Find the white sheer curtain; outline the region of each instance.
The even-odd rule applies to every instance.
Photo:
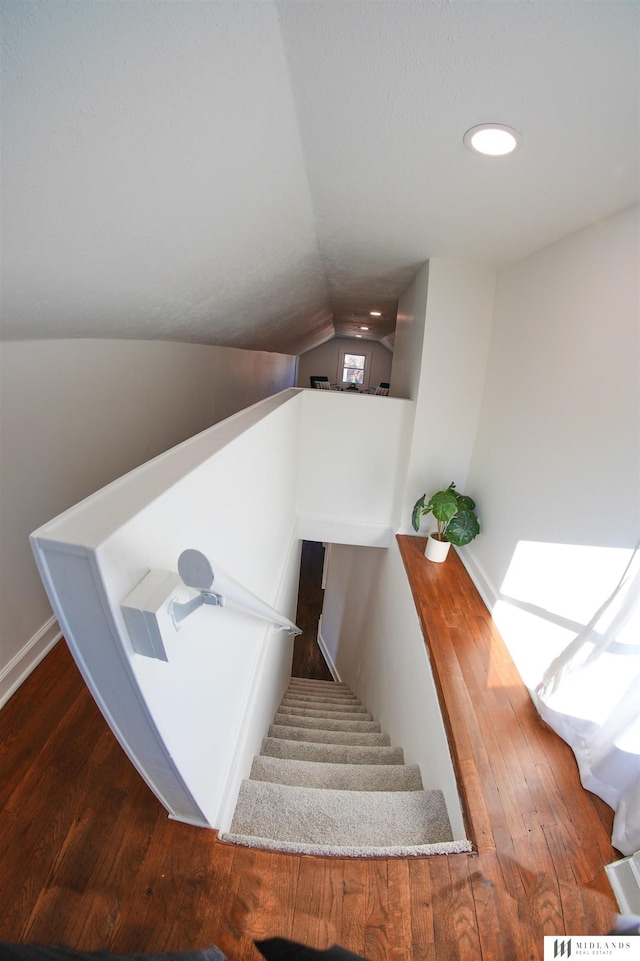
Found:
[[[538,710],[543,718],[572,748],[576,756],[583,786],[605,800],[615,811],[612,843],[625,856],[640,850],[640,543],[614,591],[587,626],[550,665],[536,691]]]

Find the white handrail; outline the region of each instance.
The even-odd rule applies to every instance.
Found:
[[[286,630],[293,635],[299,635],[303,632],[290,620],[219,569],[217,577],[224,595],[211,589],[216,576],[210,561],[202,552],[194,549],[188,549],[182,552],[178,560],[178,572],[185,585],[198,591],[198,595],[187,602],[182,603],[175,599],[171,601],[168,610],[178,631],[180,622],[203,605],[223,607],[228,600],[242,608],[277,625],[279,630]]]

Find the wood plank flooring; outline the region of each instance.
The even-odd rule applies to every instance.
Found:
[[[332,680],[331,674],[317,644],[318,623],[323,604],[322,576],[324,557],[324,547],[320,542],[304,541],[302,547],[298,603],[295,623],[299,626],[303,633],[295,639],[292,669],[292,676],[321,680]]]
[[[468,862],[481,957],[501,958],[511,943],[514,957],[534,957],[543,933],[606,934],[616,907],[603,866],[620,856],[610,844],[613,812],[602,800],[581,788],[575,759],[569,747],[541,721],[489,613],[454,550],[445,564],[427,563],[423,556],[425,539],[399,535],[398,541],[414,596],[439,695],[470,836],[478,856]],[[499,931],[490,918],[500,917]]]
[[[231,961],[259,961],[253,939],[286,936],[320,949],[338,943],[374,961],[467,961],[522,961],[542,958],[543,934],[607,932],[615,907],[602,865],[617,857],[609,842],[611,811],[580,787],[571,751],[540,722],[481,601],[455,555],[444,565],[426,565],[419,538],[400,538],[449,724],[452,747],[463,788],[476,854],[408,860],[333,860],[252,850],[224,844],[211,832],[170,821],[122,752],[87,691],[64,643],[57,645],[0,713],[0,939],[60,943],[88,950],[108,948],[116,953],[187,950],[216,943]]]

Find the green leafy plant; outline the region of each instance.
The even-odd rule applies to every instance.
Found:
[[[432,513],[437,523],[437,533],[433,535],[438,541],[448,541],[458,547],[466,545],[480,533],[480,525],[474,510],[476,504],[471,498],[456,491],[453,481],[446,490],[435,492],[427,502],[425,494],[415,503],[412,513],[412,523],[414,530],[419,531],[421,517]]]

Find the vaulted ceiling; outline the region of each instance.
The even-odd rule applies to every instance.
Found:
[[[393,330],[398,296],[426,259],[443,256],[503,266],[580,228],[639,201],[639,3],[613,0],[519,0],[310,0],[199,2],[2,0],[2,336],[6,339],[95,337],[175,340],[301,353],[335,335],[352,333],[374,309],[369,336],[380,340]],[[507,159],[474,156],[463,144],[464,131],[487,120],[510,124],[522,134],[522,148]]]

